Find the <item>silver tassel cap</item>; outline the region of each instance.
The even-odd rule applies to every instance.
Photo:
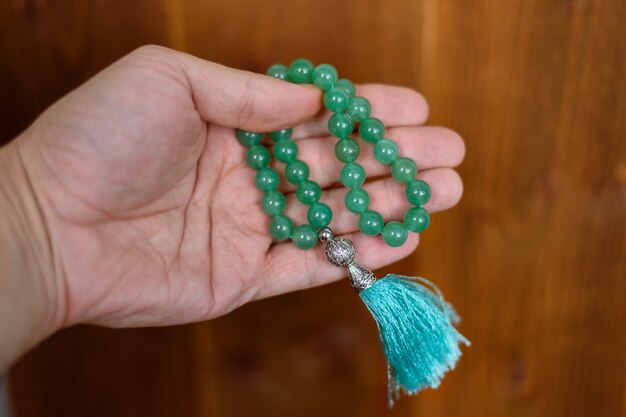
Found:
[[[368,288],[377,280],[372,272],[354,262],[355,254],[354,246],[351,240],[339,237],[335,238],[333,232],[328,228],[322,228],[319,232],[319,239],[326,243],[325,254],[328,261],[334,265],[340,267],[344,267],[348,269],[351,285],[356,292],[359,293]]]

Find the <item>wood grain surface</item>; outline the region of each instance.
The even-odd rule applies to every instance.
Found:
[[[161,44],[228,65],[259,72],[275,62],[287,63],[300,56],[336,65],[342,75],[358,82],[372,81],[410,86],[424,93],[431,105],[430,124],[452,127],[466,139],[467,157],[460,170],[465,182],[465,195],[458,208],[436,215],[416,254],[388,270],[429,277],[438,283],[463,316],[462,332],[474,342],[440,388],[399,402],[393,411],[386,410],[386,373],[373,322],[345,282],[250,304],[224,317],[206,323],[158,329],[113,330],[84,326],[60,332],[23,358],[10,373],[16,417],[61,416],[383,416],[626,416],[626,58],[626,2],[619,0],[343,0],[234,0],[115,0],[0,0],[0,140],[7,141],[17,135],[48,105],[115,60],[144,43]]]

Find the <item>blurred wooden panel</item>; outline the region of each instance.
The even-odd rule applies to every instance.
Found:
[[[19,133],[46,106],[114,60],[143,43],[159,43],[219,62],[259,72],[274,62],[288,62],[299,55],[336,65],[342,75],[360,82],[373,81],[408,85],[425,93],[431,104],[431,123],[451,126],[467,140],[467,160],[460,169],[467,189],[461,205],[448,213],[436,214],[417,254],[389,270],[426,275],[437,282],[464,317],[462,330],[473,342],[457,369],[438,389],[399,403],[391,414],[385,410],[385,371],[372,322],[345,282],[248,305],[225,317],[203,324],[160,329],[112,330],[83,327],[63,331],[26,356],[11,373],[17,416],[172,416],[381,415],[500,416],[626,416],[626,307],[626,44],[626,3],[618,0],[344,1],[317,0],[164,1],[0,1],[0,139],[7,140]]]
[[[446,276],[446,288],[466,317],[464,329],[474,342],[459,370],[466,374],[458,386],[445,386],[434,401],[415,401],[421,415],[594,416],[625,415],[624,401],[626,370],[625,296],[626,258],[626,36],[620,20],[626,13],[625,2],[492,1],[488,2],[444,2],[436,9],[438,46],[424,90],[432,105],[432,122],[455,127],[467,140],[468,156],[460,170],[467,190],[460,207],[434,222],[434,230],[418,254],[430,276]],[[445,253],[450,242],[457,243]]]

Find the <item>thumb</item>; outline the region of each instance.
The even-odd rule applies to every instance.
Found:
[[[236,128],[259,132],[269,132],[297,125],[310,118],[320,111],[322,104],[322,94],[315,86],[293,84],[267,76],[231,68],[174,51],[168,51],[176,54],[188,81],[196,108],[204,120],[227,127]]]

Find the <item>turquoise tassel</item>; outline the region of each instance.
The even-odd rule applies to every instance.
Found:
[[[382,346],[388,362],[389,378],[389,407],[393,405],[393,393],[397,399],[401,390],[411,395],[427,387],[437,388],[446,372],[454,367],[461,354],[459,344],[469,345],[469,341],[451,325],[458,322],[459,318],[454,310],[443,298],[436,286],[423,278],[402,276],[390,274],[383,278],[375,281],[368,287],[361,291],[359,295],[376,321]]]
[[[444,301],[442,294],[436,286],[424,278],[403,276],[390,274],[381,279],[376,279],[373,273],[354,262],[355,252],[352,242],[348,239],[334,236],[330,229],[324,228],[319,231],[319,238],[326,243],[325,254],[328,261],[337,266],[347,268],[352,286],[359,295],[376,321],[380,340],[387,359],[389,380],[388,385],[389,408],[393,407],[394,393],[397,400],[401,390],[410,395],[428,387],[436,388],[447,371],[453,369],[461,354],[459,344],[469,345],[469,341],[454,328],[453,324],[459,322],[459,318],[451,305]]]

